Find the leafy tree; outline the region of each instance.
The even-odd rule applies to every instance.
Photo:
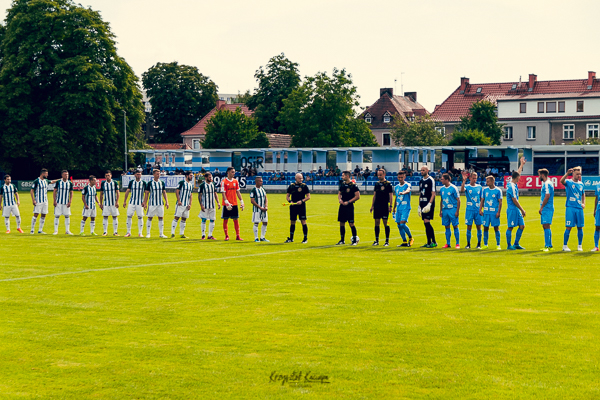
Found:
[[[142,82],[152,105],[152,114],[159,132],[155,135],[155,142],[166,143],[181,142],[180,134],[193,126],[210,111],[215,107],[218,99],[217,92],[217,85],[208,77],[201,74],[195,66],[180,65],[176,62],[169,63],[158,63],[142,74]]]
[[[358,106],[359,97],[351,77],[344,69],[340,70],[334,69],[331,77],[324,73],[318,73],[313,77],[309,77],[283,101],[284,106],[279,115],[278,119],[284,126],[287,132],[292,135],[292,145],[296,147],[314,147],[321,146],[325,147],[340,146],[346,147],[357,146],[377,146],[377,143],[366,122],[362,119],[358,119],[354,108]]]
[[[254,75],[258,83],[258,87],[252,96],[246,103],[248,107],[254,110],[254,115],[258,122],[258,126],[262,131],[272,133],[287,133],[285,129],[277,118],[283,106],[283,100],[287,98],[292,91],[300,84],[301,79],[298,70],[298,64],[291,62],[282,52],[281,54],[271,58],[268,63],[265,69],[261,66]]]
[[[82,170],[98,168],[113,168],[122,164],[124,156],[123,131],[123,110],[127,116],[127,138],[130,148],[137,145],[144,115],[141,93],[137,85],[137,78],[128,64],[116,52],[115,39],[107,23],[102,20],[98,12],[75,4],[70,0],[14,0],[0,33],[0,126],[2,130],[1,166],[18,178],[37,174],[42,166],[56,171],[64,168]]]
[[[470,130],[460,130],[453,132],[451,140],[449,142],[450,145],[455,145],[459,146],[464,145],[492,145],[492,140],[488,137],[482,132],[477,130]]]
[[[246,92],[242,94],[238,94],[238,95],[233,101],[233,103],[241,103],[247,105],[252,97],[252,96],[249,90],[246,91]]]
[[[392,125],[391,135],[396,145],[411,146],[438,146],[446,144],[447,140],[444,136],[442,123],[431,118],[430,114],[423,116],[417,116],[414,121],[407,121],[395,118]]]
[[[259,132],[256,120],[251,116],[245,116],[239,107],[235,112],[228,110],[218,110],[208,122],[206,128],[206,135],[202,144],[204,148],[246,148],[255,147],[264,148],[269,147],[269,142],[265,132]]]
[[[500,145],[503,134],[502,125],[498,123],[498,118],[496,112],[496,106],[488,100],[482,100],[474,103],[470,106],[469,113],[465,116],[461,117],[461,121],[457,126],[456,130],[462,131],[465,130],[478,130],[484,133],[484,135],[491,139],[491,145]]]
[[[574,145],[599,145],[600,143],[600,139],[598,138],[591,138],[583,139],[580,138],[576,139],[569,144]]]

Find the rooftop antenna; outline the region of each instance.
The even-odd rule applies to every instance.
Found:
[[[397,92],[397,78],[395,78],[394,81],[394,92]]]
[[[401,72],[401,93],[402,97],[404,95],[403,86],[403,81],[402,76],[404,73],[405,72]]]

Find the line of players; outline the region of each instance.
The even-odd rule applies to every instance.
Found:
[[[494,227],[497,249],[501,250],[500,219],[503,202],[503,191],[496,186],[494,176],[486,177],[486,188],[477,184],[477,174],[465,173],[460,189],[452,185],[449,174],[443,174],[441,181],[443,185],[439,190],[441,208],[439,215],[445,228],[446,243],[442,248],[450,248],[452,233],[456,240],[455,248],[460,248],[459,215],[461,204],[460,193],[464,191],[466,198],[467,249],[471,248],[472,226],[477,226],[477,249],[488,249],[489,227]],[[407,224],[411,210],[411,185],[405,181],[405,172],[398,172],[398,184],[394,187],[385,178],[385,170],[379,170],[370,210],[375,222],[375,246],[379,244],[381,221],[385,231],[385,246],[389,246],[390,228],[388,222],[389,214],[393,215],[403,241],[399,247],[411,247],[415,241]],[[137,215],[139,236],[143,237],[143,217],[146,210],[146,235],[149,239],[153,218],[157,216],[160,237],[164,239],[164,209],[169,207],[165,184],[159,179],[160,171],[154,169],[152,181],[144,182],[141,178],[141,171],[136,172],[124,195],[123,208],[127,210],[127,237],[131,236],[133,216]],[[54,184],[53,200],[54,206],[54,234],[58,234],[60,216],[64,217],[66,233],[70,235],[70,209],[73,193],[73,185],[66,170],[61,172],[61,179],[48,181],[48,170],[43,169],[32,185],[31,196],[34,207],[31,234],[40,216],[38,234],[44,234],[43,228],[48,210],[47,185]],[[102,211],[104,236],[108,235],[109,216],[113,218],[113,235],[118,236],[119,196],[118,184],[112,180],[111,171],[106,171],[105,178],[100,187],[100,199],[97,198],[96,179],[93,175],[81,192],[84,206],[79,234],[83,236],[86,222],[90,217],[90,234],[95,235],[96,204]],[[567,245],[572,227],[578,229],[578,250],[582,251],[585,199],[584,185],[581,181],[581,167],[569,169],[561,181],[567,191],[565,232],[563,250],[570,251]],[[506,240],[509,251],[524,249],[519,243],[525,227],[524,218],[526,213],[519,201],[518,181],[526,161],[522,157],[518,171],[514,171],[506,192],[507,222]],[[349,171],[344,171],[338,190],[340,237],[339,245],[345,244],[345,226],[347,222],[352,232],[351,245],[358,245],[359,239],[354,221],[354,203],[360,199],[360,192]],[[223,210],[222,215],[225,240],[229,240],[228,221],[233,220],[237,240],[241,241],[239,223],[239,206],[243,212],[244,204],[238,181],[234,178],[235,170],[231,166],[221,184]],[[285,243],[294,242],[296,221],[300,219],[304,237],[302,244],[308,241],[306,202],[310,200],[310,191],[301,174],[297,174],[294,183],[288,187],[286,198],[290,209],[290,233]],[[434,230],[431,224],[435,214],[436,185],[427,167],[422,167],[419,185],[419,216],[423,219],[427,241],[423,248],[437,248]],[[217,210],[222,208],[211,174],[206,172],[205,181],[198,187],[198,199],[201,207],[202,239],[216,240],[213,235]],[[268,242],[266,235],[268,220],[268,201],[261,177],[257,177],[255,186],[250,192],[255,241]],[[192,202],[194,173],[187,172],[176,190],[177,204],[170,232],[173,238],[179,222],[181,238],[185,238],[185,228]],[[548,171],[542,168],[538,173],[542,183],[540,211],[545,240],[543,251],[553,251],[551,228],[554,211],[554,189],[548,178]],[[19,209],[20,201],[16,187],[11,182],[11,177],[6,175],[0,191],[0,203],[8,233],[10,233],[10,215],[15,215],[18,231],[22,233]],[[596,191],[595,213],[596,223],[594,251],[598,251],[600,232],[599,185]],[[515,239],[512,243],[512,234],[516,227]]]

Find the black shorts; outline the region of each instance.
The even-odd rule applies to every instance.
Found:
[[[352,223],[354,223],[354,207],[353,205],[349,205],[345,206],[341,205],[339,206],[338,217],[338,221],[343,223],[347,222]]]
[[[376,219],[382,219],[387,220],[389,216],[389,208],[386,204],[386,206],[379,206],[375,205],[373,211],[373,218]]]
[[[236,204],[234,207],[233,205],[231,210],[228,210],[224,205],[222,208],[222,219],[237,219],[239,218],[239,214],[238,207]]]
[[[432,220],[434,219],[435,211],[435,203],[433,203],[432,202],[430,211],[427,213],[423,213],[423,211],[421,217],[424,221],[425,219]],[[425,207],[429,203],[425,203],[422,207],[421,205],[421,209]]]
[[[307,219],[306,214],[306,204],[304,203],[300,205],[290,205],[289,208],[290,217],[290,221],[296,221],[297,219],[301,220],[305,220]]]

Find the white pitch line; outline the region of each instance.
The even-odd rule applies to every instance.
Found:
[[[172,261],[161,263],[146,264],[114,267],[82,270],[78,271],[71,271],[52,274],[39,275],[23,277],[0,279],[0,282],[4,282],[26,280],[77,274],[125,269],[134,268],[141,268],[153,266],[159,266],[179,264],[187,263],[202,262],[216,261],[250,257],[263,256],[292,252],[329,248],[334,247],[332,244],[327,246],[309,247],[262,253],[242,255],[207,259],[203,259],[179,261]]]

